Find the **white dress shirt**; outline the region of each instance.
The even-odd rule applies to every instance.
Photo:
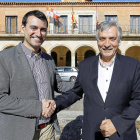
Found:
[[[97,85],[98,87],[104,102],[105,102],[109,87],[112,76],[113,68],[114,68],[115,58],[117,56],[114,56],[114,57],[110,63],[110,64],[106,66],[102,64],[104,63],[101,62],[101,58],[99,57],[98,72],[98,76]]]

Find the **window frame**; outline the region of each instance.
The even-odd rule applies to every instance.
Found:
[[[130,33],[134,34],[134,29],[135,30],[135,34],[136,33],[140,34],[140,15],[130,15]],[[138,18],[138,25],[134,25],[137,23],[133,24],[135,21],[133,21],[137,19],[135,18]],[[139,32],[137,32],[137,31],[138,31]]]
[[[59,33],[61,34],[66,33],[64,34],[68,33],[68,16],[66,15],[61,15],[60,18],[62,18],[63,16],[64,20],[64,26],[63,24],[64,28],[64,31],[60,31],[60,27],[62,26],[59,26],[59,18],[58,20],[54,19],[54,33],[58,34],[56,33],[60,34]],[[56,22],[58,25],[55,25]]]
[[[105,20],[108,21],[113,21],[117,22],[117,15],[105,15]],[[109,20],[112,18],[113,20]],[[114,19],[115,19],[116,20],[114,20]]]
[[[14,34],[18,34],[17,33],[17,16],[6,16],[6,34],[13,34],[12,32],[12,28],[11,21],[14,17],[15,19],[15,29]]]
[[[80,33],[84,34],[84,32],[87,34],[92,34],[93,30],[93,15],[79,15],[79,29],[78,27],[79,31],[79,34],[82,34]],[[88,18],[88,26],[87,24],[88,28],[88,30],[89,31],[84,31],[83,27],[84,29],[84,25],[83,21],[84,23],[84,18]],[[80,21],[82,17],[82,24],[80,24]],[[91,21],[91,26],[90,23],[90,19]],[[91,29],[90,30],[90,28],[91,28]],[[82,30],[81,31],[81,29],[82,29]]]

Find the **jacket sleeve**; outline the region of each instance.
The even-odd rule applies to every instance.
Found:
[[[13,95],[11,95],[10,90],[10,77],[8,72],[6,71],[4,63],[4,58],[3,60],[1,56],[0,61],[0,112],[6,114],[19,116],[32,118],[36,117],[40,117],[42,108],[42,103],[38,100],[33,100],[21,99]]]
[[[132,84],[133,84],[131,99],[129,103],[129,106],[123,110],[122,114],[114,116],[111,120],[112,120],[112,122],[117,130],[120,136],[130,127],[135,123],[135,121],[140,114],[140,63],[138,60],[135,72],[134,79]]]

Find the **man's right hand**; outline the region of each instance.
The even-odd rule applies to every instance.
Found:
[[[42,116],[47,117],[45,118],[49,118],[54,112],[56,108],[56,105],[54,100],[50,100],[44,99],[42,101]]]

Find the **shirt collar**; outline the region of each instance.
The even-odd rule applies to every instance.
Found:
[[[109,67],[110,67],[115,63],[116,53],[114,57],[115,58],[113,58],[109,64],[110,65],[105,66],[102,62],[101,59],[101,55],[99,55],[99,62],[100,66],[104,68]]]
[[[25,54],[26,55],[30,57],[36,56],[35,55],[35,53],[28,48],[22,43],[21,42],[22,49]],[[41,58],[39,57],[42,57],[42,51],[40,47],[38,54],[37,53],[37,57]]]

